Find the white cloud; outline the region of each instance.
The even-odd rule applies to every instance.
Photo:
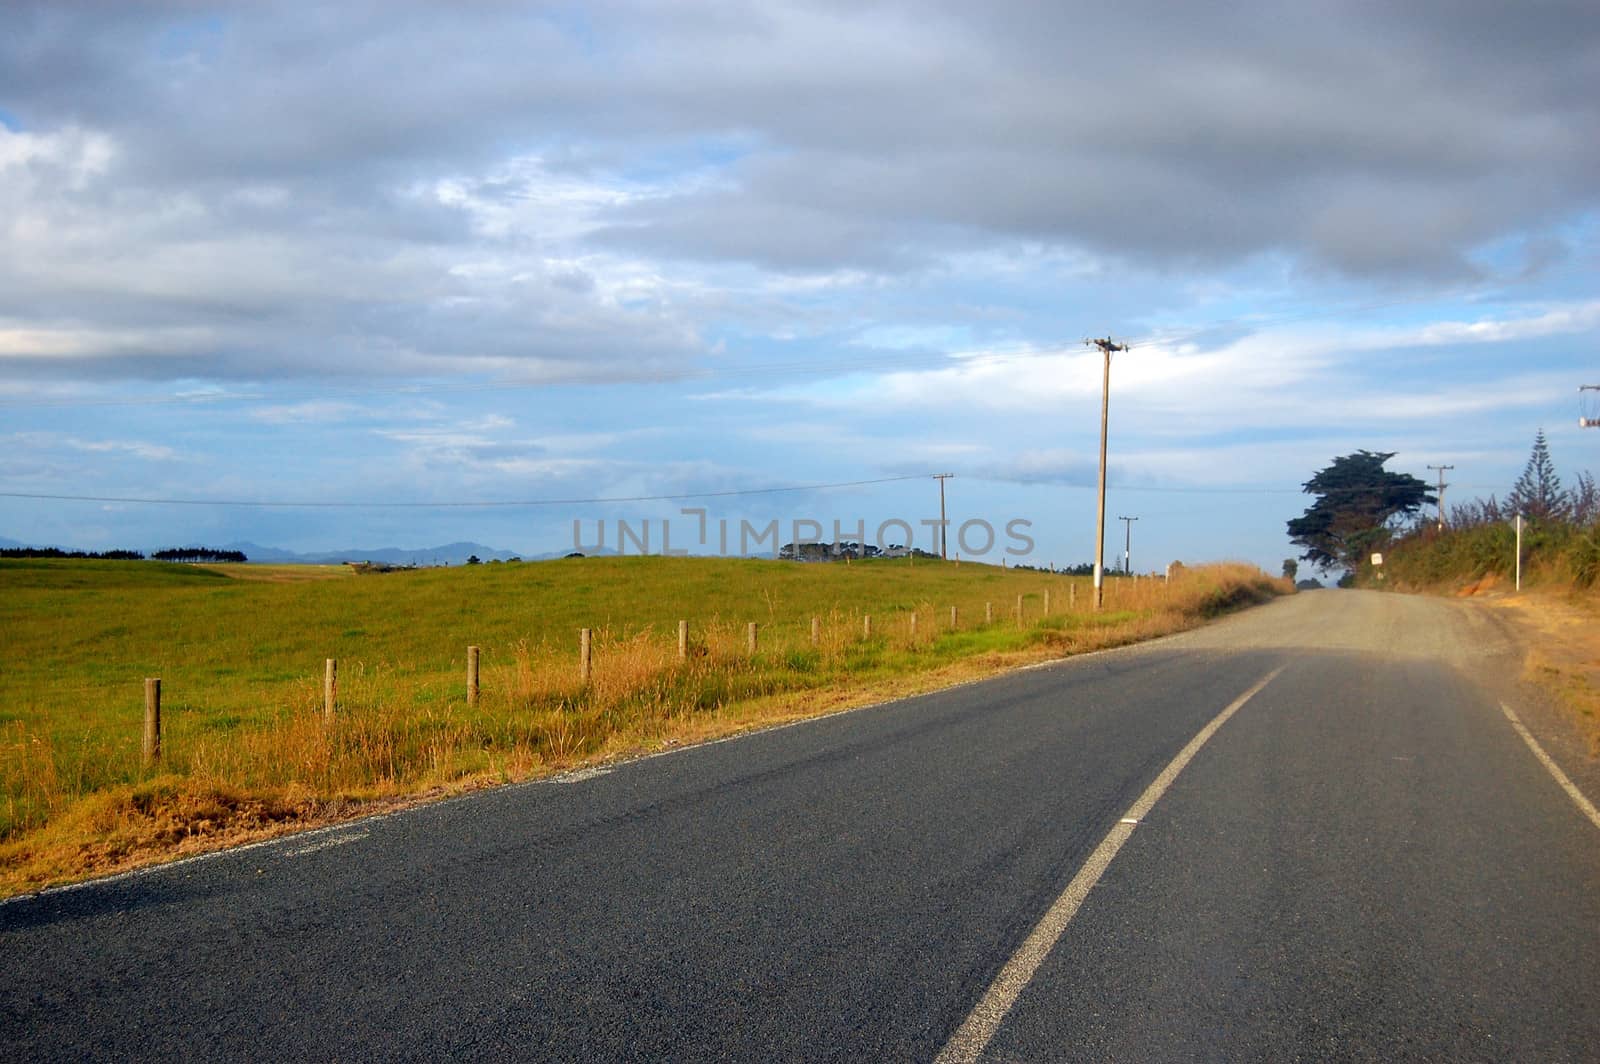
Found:
[[[550,247],[570,243],[597,228],[605,211],[683,188],[681,183],[659,187],[611,178],[599,178],[549,172],[539,156],[517,156],[500,163],[481,175],[462,174],[436,179],[425,190],[442,205],[466,212],[478,234],[498,242],[512,237],[531,238]]]
[[[1498,318],[1379,328],[1321,327],[1267,328],[1216,347],[1156,341],[1114,356],[1111,372],[1114,419],[1159,434],[1165,421],[1177,432],[1292,426],[1320,418],[1373,423],[1399,418],[1444,418],[1537,404],[1563,385],[1563,378],[1550,373],[1506,372],[1492,385],[1417,381],[1396,372],[1394,352],[1453,344],[1481,345],[1578,334],[1600,327],[1600,300]],[[936,369],[854,374],[782,388],[722,391],[699,398],[801,404],[826,409],[875,412],[983,410],[996,414],[1045,413],[1099,401],[1103,357],[1095,350],[1057,349],[961,352]]]
[[[90,454],[123,454],[149,461],[169,461],[179,458],[178,452],[172,446],[141,440],[111,439],[87,439],[72,435],[52,432],[19,432],[5,437],[11,446],[32,452],[45,453],[67,451]]]
[[[67,188],[79,190],[108,171],[116,155],[115,141],[108,134],[75,126],[44,133],[12,131],[0,122],[0,175],[15,191],[21,182],[34,186],[44,183],[64,183]]]
[[[14,320],[8,322],[0,321],[0,358],[63,360],[128,355],[152,356],[156,357],[188,355],[208,350],[217,340],[210,329],[195,327],[174,327],[147,329],[129,328],[103,328],[63,325],[28,325]]]
[[[1586,332],[1600,328],[1600,299],[1588,302],[1556,307],[1545,312],[1513,319],[1482,319],[1471,322],[1442,322],[1410,333],[1409,345],[1438,345],[1456,343],[1499,343]],[[1375,346],[1381,346],[1383,333],[1375,334]],[[1394,340],[1395,346],[1407,345],[1408,340]]]
[[[310,400],[305,402],[259,406],[250,410],[246,416],[255,421],[277,425],[308,424],[327,424],[347,421],[362,411],[362,407],[354,403],[330,400]]]

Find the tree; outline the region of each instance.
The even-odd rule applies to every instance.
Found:
[[[481,564],[481,560],[473,553],[466,561],[466,565],[477,565]]]
[[[1291,542],[1307,549],[1301,556],[1324,572],[1339,565],[1354,570],[1369,552],[1385,545],[1390,537],[1390,521],[1415,513],[1424,505],[1437,503],[1425,482],[1413,476],[1384,470],[1384,465],[1395,453],[1363,451],[1337,458],[1303,485],[1303,490],[1317,498],[1302,516],[1287,522]]]
[[[1600,491],[1592,474],[1584,472],[1577,475],[1575,487],[1568,493],[1570,504],[1570,518],[1573,524],[1581,528],[1588,528],[1600,521]]]
[[[1293,558],[1288,558],[1283,561],[1282,573],[1284,578],[1292,581],[1296,578],[1298,571],[1298,562]]]
[[[1494,524],[1501,524],[1507,519],[1502,506],[1492,494],[1486,501],[1476,499],[1452,506],[1451,514],[1448,524],[1451,529],[1459,531]]]
[[[242,551],[207,548],[200,546],[181,548],[171,548],[154,552],[151,557],[157,560],[185,563],[210,562],[226,562],[243,563],[249,560]]]
[[[1550,456],[1545,435],[1541,427],[1537,432],[1528,463],[1507,497],[1506,505],[1512,514],[1521,514],[1530,521],[1563,521],[1569,518],[1572,502],[1562,487]]]

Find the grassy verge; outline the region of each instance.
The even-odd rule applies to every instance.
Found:
[[[900,560],[842,566],[717,559],[615,558],[355,576],[337,569],[65,561],[0,561],[0,893],[10,893],[244,841],[426,797],[561,771],[589,761],[632,755],[986,675],[1017,664],[1151,638],[1281,591],[1283,584],[1243,565],[1193,568],[1171,582],[1109,580],[1106,610],[1091,612],[1087,581],[1038,572]],[[147,767],[140,757],[143,677],[163,679],[162,760]],[[339,706],[331,723],[322,716],[322,665],[339,659]],[[464,670],[467,645],[482,647],[481,698],[467,705]],[[594,676],[584,684],[578,672],[577,631],[594,629]],[[678,658],[678,620],[690,621],[689,654]],[[749,621],[759,623],[757,652],[746,648]]]
[[[1513,579],[1517,566],[1517,535],[1510,522],[1500,522],[1458,529],[1452,527],[1439,532],[1429,524],[1386,548],[1384,566],[1386,578],[1404,589],[1435,590],[1470,587]],[[1524,587],[1545,586],[1585,590],[1600,582],[1600,526],[1582,528],[1562,522],[1531,522],[1525,527],[1522,542],[1522,575]],[[1362,582],[1370,584],[1373,573],[1365,569]]]
[[[1497,596],[1490,601],[1524,631],[1529,649],[1524,662],[1524,678],[1540,686],[1565,708],[1586,739],[1590,757],[1600,757],[1600,592],[1545,589],[1518,595]]]

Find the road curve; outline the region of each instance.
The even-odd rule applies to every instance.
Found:
[[[1597,1060],[1600,1049],[1600,831],[1517,734],[1514,699],[1493,677],[1516,659],[1510,638],[1469,605],[1356,591],[1297,595],[1184,636],[551,782],[517,786],[126,877],[0,904],[0,1056],[7,1060],[286,1059],[683,1060],[1132,1060]],[[976,1041],[958,1042],[1032,941],[1038,948]]]

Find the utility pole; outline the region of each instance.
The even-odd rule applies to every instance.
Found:
[[[1444,472],[1456,468],[1452,465],[1427,465],[1428,469],[1438,471],[1437,516],[1437,530],[1442,532],[1444,527],[1444,511],[1443,506],[1446,484],[1444,480]]]
[[[955,474],[943,473],[931,475],[939,482],[940,499],[939,551],[941,560],[948,560],[947,547],[947,534],[948,526],[946,517],[945,498],[945,481]]]
[[[1585,414],[1580,416],[1579,421],[1580,428],[1600,428],[1600,416],[1590,417]],[[1579,385],[1580,401],[1584,399],[1583,392],[1594,392],[1600,395],[1600,384]],[[1600,415],[1600,407],[1595,407],[1593,411]]]
[[[1094,607],[1097,611],[1103,607],[1103,572],[1107,451],[1107,435],[1109,400],[1109,376],[1112,356],[1114,352],[1129,350],[1126,344],[1116,344],[1110,337],[1100,339],[1089,339],[1084,341],[1085,345],[1099,348],[1104,356],[1098,485],[1096,551],[1093,575]]]
[[[1125,575],[1131,575],[1131,523],[1138,520],[1138,517],[1119,516],[1118,519],[1125,523],[1125,537],[1124,570]]]

